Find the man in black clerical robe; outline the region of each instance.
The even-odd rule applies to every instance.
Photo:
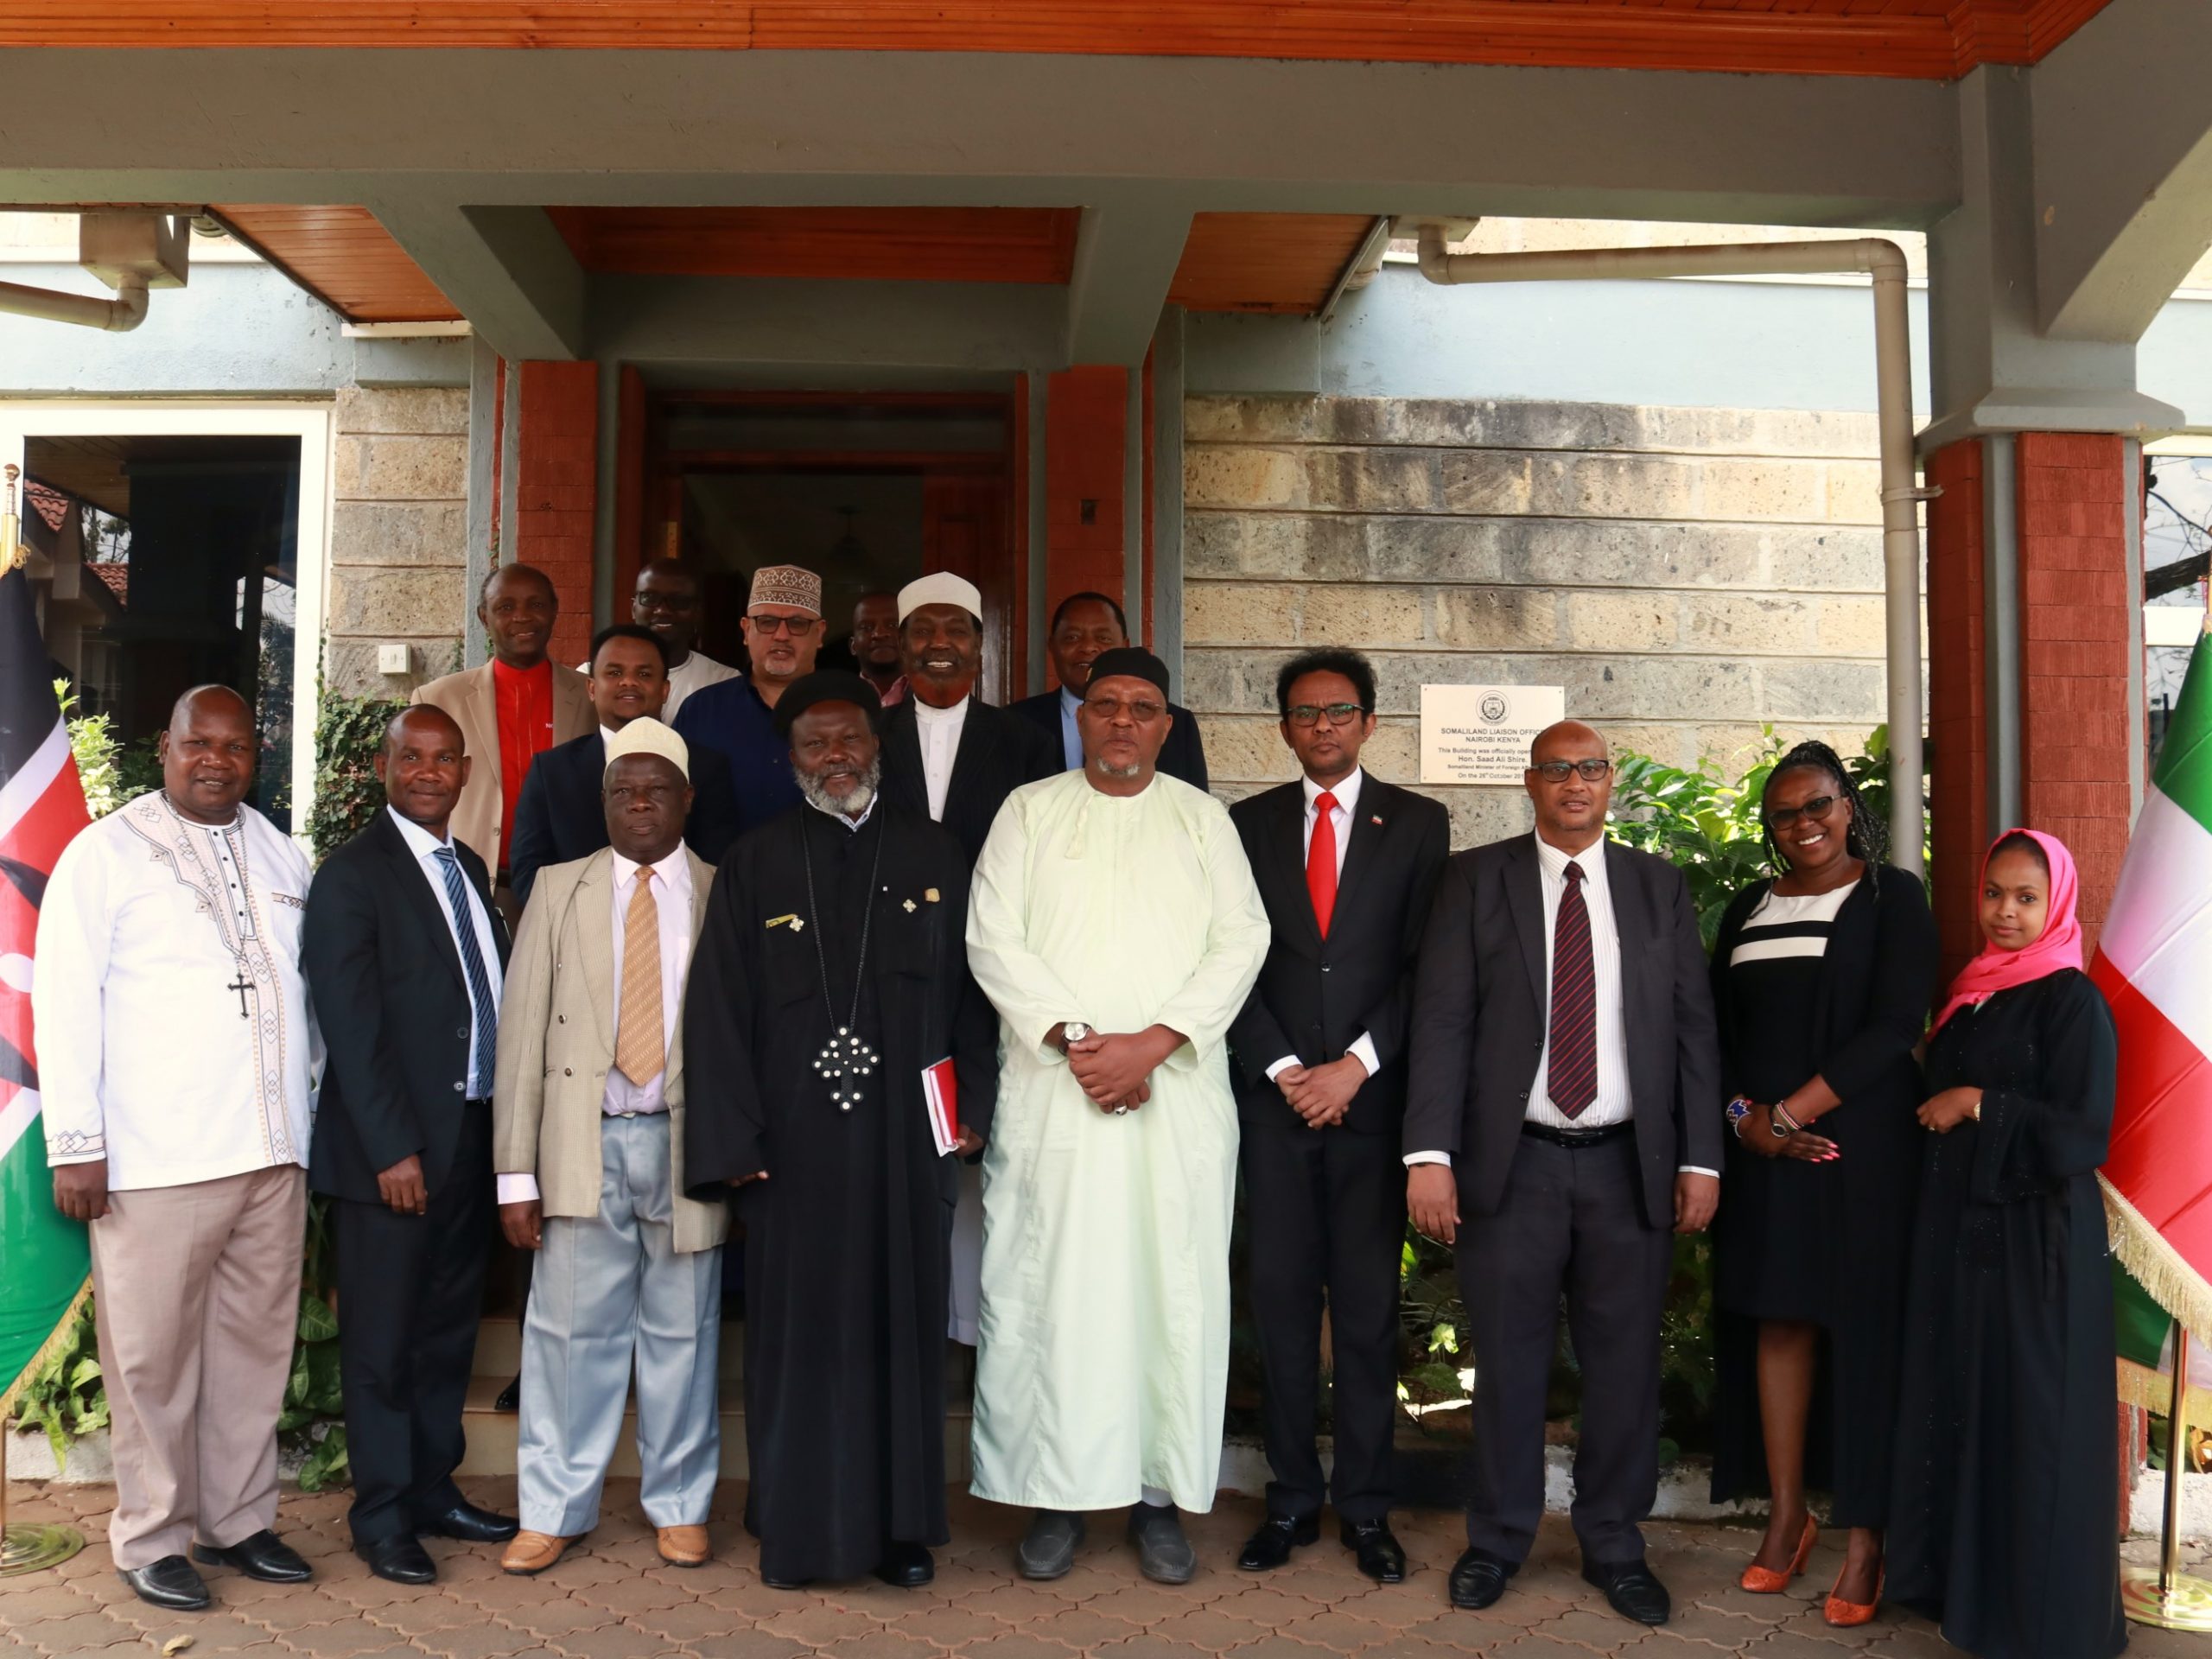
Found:
[[[880,799],[876,696],[851,673],[816,673],[788,688],[776,709],[804,803],[737,841],[721,866],[690,973],[684,1024],[690,1088],[685,1164],[693,1196],[729,1192],[746,1229],[745,1386],[750,1476],[746,1525],[760,1540],[762,1579],[779,1588],[874,1573],[893,1585],[919,1586],[934,1577],[929,1547],[948,1541],[944,1447],[947,1245],[960,1154],[981,1149],[995,1098],[995,1026],[964,969],[968,861],[955,836],[923,816]],[[950,1058],[957,1080],[961,1147],[939,1155],[925,1096],[924,1069]]]

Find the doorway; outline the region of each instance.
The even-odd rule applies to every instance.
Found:
[[[864,593],[897,589],[923,574],[948,569],[976,583],[982,597],[984,648],[978,695],[997,703],[1026,683],[1026,575],[1017,532],[1020,425],[1013,392],[658,391],[648,393],[643,425],[641,554],[696,560],[707,603],[702,645],[710,657],[743,666],[740,628],[753,573],[764,564],[797,563],[823,576],[827,627],[822,664],[849,666],[852,608]],[[634,579],[635,562],[617,562],[617,614]]]

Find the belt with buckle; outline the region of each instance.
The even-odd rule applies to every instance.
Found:
[[[1633,1122],[1624,1122],[1586,1129],[1558,1128],[1525,1121],[1521,1127],[1521,1135],[1569,1149],[1581,1149],[1599,1146],[1633,1133]]]

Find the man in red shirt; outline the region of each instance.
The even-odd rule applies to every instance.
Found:
[[[512,908],[505,874],[514,811],[530,766],[537,753],[595,729],[586,677],[549,660],[546,655],[559,605],[554,586],[545,574],[528,565],[511,564],[494,569],[483,585],[476,613],[489,639],[493,659],[482,666],[444,677],[418,688],[412,701],[440,707],[459,721],[474,766],[451,820],[452,834],[479,854],[497,876],[495,891],[504,912]]]

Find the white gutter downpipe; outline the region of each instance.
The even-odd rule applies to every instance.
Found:
[[[1863,272],[1871,276],[1874,304],[1885,602],[1891,858],[1899,867],[1921,874],[1925,823],[1920,785],[1923,760],[1919,605],[1920,543],[1916,503],[1938,493],[1917,486],[1914,444],[1905,257],[1897,244],[1880,238],[1463,255],[1447,254],[1441,227],[1424,224],[1418,237],[1418,265],[1425,278],[1440,284],[1483,283]]]
[[[143,280],[124,282],[114,300],[0,282],[0,313],[19,315],[41,320],[75,324],[120,334],[134,330],[144,321],[149,310],[149,289]]]

